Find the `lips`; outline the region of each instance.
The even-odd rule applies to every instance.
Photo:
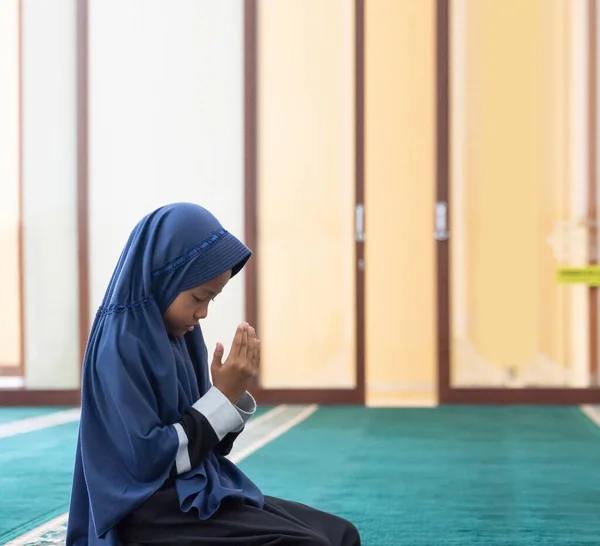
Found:
[[[195,325],[190,326],[186,327],[186,330],[189,332],[193,331],[195,329]]]

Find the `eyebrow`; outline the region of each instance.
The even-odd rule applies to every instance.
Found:
[[[201,288],[200,291],[204,294],[212,297],[218,295],[218,293],[211,290],[207,288]],[[197,291],[196,294],[198,293]]]

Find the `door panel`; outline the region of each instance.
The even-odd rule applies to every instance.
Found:
[[[435,400],[435,314],[434,283],[435,271],[432,205],[434,198],[435,152],[435,53],[434,0],[380,0],[365,3],[365,170],[366,236],[365,250],[366,334],[366,355],[367,403],[387,405],[431,402]]]
[[[257,183],[259,264],[258,273],[260,335],[264,350],[261,356],[261,386],[267,388],[353,388],[356,384],[355,250],[354,229],[355,186],[354,121],[354,0],[289,0],[261,0],[258,5],[258,179]]]
[[[555,276],[560,266],[585,266],[589,261],[590,208],[588,125],[587,22],[584,2],[497,0],[454,0],[450,9],[450,183],[449,187],[450,223],[450,350],[452,387],[516,388],[539,387],[578,388],[590,386],[590,289],[584,285],[560,285]]]

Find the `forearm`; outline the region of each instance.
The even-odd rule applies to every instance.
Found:
[[[215,450],[223,454],[229,453],[236,437],[243,429],[246,423],[256,410],[256,404],[252,396],[246,393],[242,396],[237,405],[233,405],[216,387],[212,387],[209,391],[187,410],[181,420],[173,426],[177,432],[179,444],[171,475],[174,477],[183,473],[200,464],[210,451]]]
[[[245,425],[250,418],[256,412],[256,403],[253,397],[247,391],[236,404],[236,407]],[[215,450],[222,455],[226,456],[231,452],[234,442],[243,430],[243,426],[241,429],[232,432],[228,434],[220,441]]]

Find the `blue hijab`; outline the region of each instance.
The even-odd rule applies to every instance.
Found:
[[[181,419],[184,412],[210,389],[207,349],[199,326],[180,339],[169,338],[161,316],[179,294],[232,269],[232,277],[243,268],[252,253],[242,243],[224,229],[215,217],[202,207],[187,203],[178,203],[160,208],[142,219],[134,229],[121,255],[93,324],[87,346],[82,375],[82,405],[66,545],[120,545],[115,525],[158,490],[168,477],[174,463],[179,444],[177,432],[172,425]],[[211,451],[199,466],[178,477],[175,482],[182,511],[197,509],[199,518],[206,519],[216,511],[224,497],[236,497],[262,508],[263,498],[256,486],[228,459]]]

